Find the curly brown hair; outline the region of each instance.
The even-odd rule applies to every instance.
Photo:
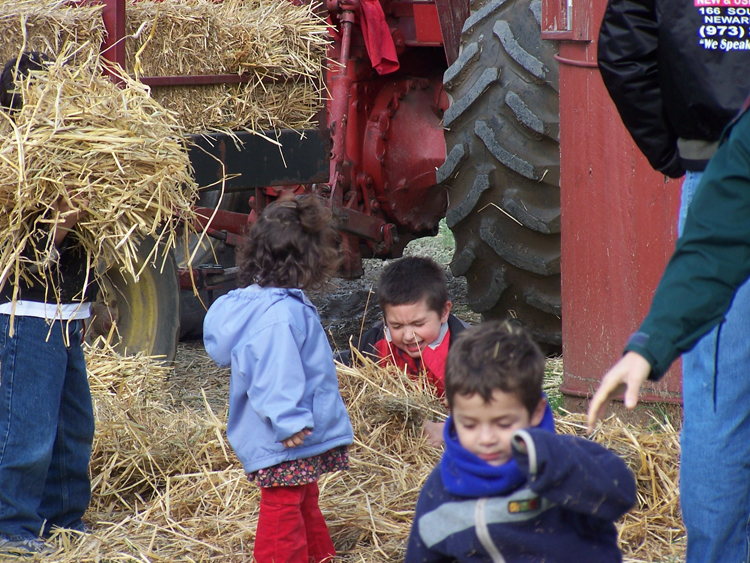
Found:
[[[237,250],[236,261],[238,268],[238,285],[243,288],[253,284],[264,286],[306,289],[319,287],[336,273],[340,260],[340,237],[330,224],[331,212],[316,195],[294,196],[290,194],[281,197],[267,207],[250,229]]]

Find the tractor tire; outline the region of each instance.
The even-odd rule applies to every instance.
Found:
[[[132,277],[122,272],[115,266],[104,272],[97,295],[92,306],[92,316],[87,333],[91,342],[98,336],[110,337],[119,353],[132,354],[142,351],[151,356],[161,357],[169,364],[175,359],[180,318],[180,288],[174,252],[170,251],[165,260],[159,251],[156,264],[150,264],[135,283]],[[149,238],[143,241],[138,250],[139,257],[136,267],[140,267],[154,248],[154,240]]]
[[[454,276],[466,276],[469,306],[486,319],[517,318],[548,353],[558,351],[561,344],[559,142],[558,67],[554,58],[555,44],[540,39],[541,0],[491,0],[482,5],[472,5],[472,11],[463,28],[460,55],[444,74],[444,87],[451,104],[444,114],[447,160],[438,171],[438,181],[447,186],[450,200],[446,220],[455,237],[456,248],[451,267]]]

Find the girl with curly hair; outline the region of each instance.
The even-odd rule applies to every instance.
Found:
[[[209,310],[204,321],[204,347],[217,364],[231,367],[227,436],[250,479],[261,487],[260,511],[253,555],[258,563],[301,563],[331,561],[336,552],[318,505],[318,479],[321,474],[348,468],[347,446],[353,442],[352,427],[339,391],[332,352],[316,309],[302,291],[319,286],[334,274],[339,263],[338,236],[329,224],[331,213],[315,195],[296,197],[286,196],[266,208],[238,249],[239,287],[216,300]]]

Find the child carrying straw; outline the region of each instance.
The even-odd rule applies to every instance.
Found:
[[[240,288],[221,297],[210,307],[204,322],[204,341],[207,352],[221,366],[231,365],[231,375],[227,435],[249,478],[261,487],[260,512],[253,555],[258,563],[301,563],[330,561],[336,553],[318,503],[318,479],[321,474],[348,468],[347,446],[353,442],[353,430],[339,391],[332,352],[316,309],[301,291],[321,284],[334,274],[339,260],[335,231],[329,226],[330,212],[315,195],[305,195],[297,199],[287,196],[268,206],[250,230],[237,254]]]
[[[90,501],[91,489],[88,469],[94,435],[94,415],[82,345],[85,319],[90,317],[90,301],[94,289],[87,275],[87,256],[72,228],[85,214],[84,209],[70,207],[84,202],[61,198],[50,204],[57,221],[51,227],[40,222],[33,225],[33,236],[21,250],[28,260],[49,251],[51,259],[35,263],[26,275],[0,288],[0,465],[0,556],[46,554],[51,550],[43,541],[56,527],[82,533],[88,530],[82,519]],[[29,73],[43,71],[46,56],[31,51],[6,63],[0,76],[0,111],[5,112],[4,119],[13,119],[24,103],[16,94],[17,82],[28,79]],[[44,281],[55,280],[54,292]],[[44,247],[47,239],[52,246]]]

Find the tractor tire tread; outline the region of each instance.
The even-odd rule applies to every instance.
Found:
[[[470,298],[467,300],[469,305],[475,312],[484,313],[492,309],[496,304],[500,298],[501,294],[507,289],[508,285],[505,280],[505,267],[493,268],[492,270],[490,283],[485,293],[478,297]]]
[[[559,210],[551,210],[539,207],[535,207],[511,196],[504,196],[502,204],[503,209],[515,220],[525,227],[541,233],[547,234],[560,233],[561,218]]]
[[[469,33],[479,24],[485,20],[496,15],[496,14],[507,0],[494,0],[472,14],[466,19],[462,28],[462,35],[465,35]]]
[[[480,237],[495,253],[506,261],[524,270],[545,276],[560,274],[560,254],[549,256],[531,253],[526,250],[524,245],[516,241],[510,241],[502,237],[502,229],[497,219],[488,216],[482,218],[480,226]]]
[[[543,120],[531,111],[527,105],[523,101],[517,93],[510,91],[506,94],[505,101],[520,122],[531,130],[541,134],[545,134],[550,129],[544,125]]]
[[[547,351],[555,352],[561,343],[559,154],[558,67],[555,57],[556,45],[540,39],[541,0],[475,0],[462,32],[463,58],[444,74],[446,93],[451,103],[444,116],[448,159],[441,169],[440,177],[452,196],[445,220],[454,233],[456,248],[450,267],[455,276],[464,276],[467,281],[467,303],[486,319],[514,318],[522,323]]]
[[[474,209],[481,196],[490,186],[489,176],[486,174],[478,174],[467,196],[457,205],[449,210],[446,215],[446,223],[450,229],[452,228],[469,215]]]
[[[459,118],[490,86],[494,82],[498,81],[500,74],[500,70],[496,68],[487,68],[466,94],[452,104],[445,112],[443,118],[443,123],[445,127],[449,127],[455,119]]]
[[[531,74],[540,80],[544,80],[549,72],[545,65],[538,59],[522,48],[512,31],[509,25],[506,21],[498,20],[493,27],[493,32],[500,40],[507,54]]]
[[[443,182],[454,174],[461,163],[468,155],[467,147],[463,144],[458,144],[453,147],[448,155],[444,164],[439,167],[436,173],[436,178],[438,184]]]
[[[476,258],[476,255],[474,251],[474,245],[470,244],[465,247],[458,254],[457,252],[450,264],[451,272],[454,277],[465,276],[471,266]]]
[[[483,142],[487,149],[494,157],[508,168],[532,180],[537,181],[541,179],[542,173],[535,166],[504,148],[500,143],[490,125],[489,126],[486,121],[478,120],[474,130],[476,134]]]
[[[476,61],[480,53],[479,42],[472,42],[462,49],[457,59],[445,72],[443,78],[444,85],[448,86],[458,77],[459,77],[467,66]]]

